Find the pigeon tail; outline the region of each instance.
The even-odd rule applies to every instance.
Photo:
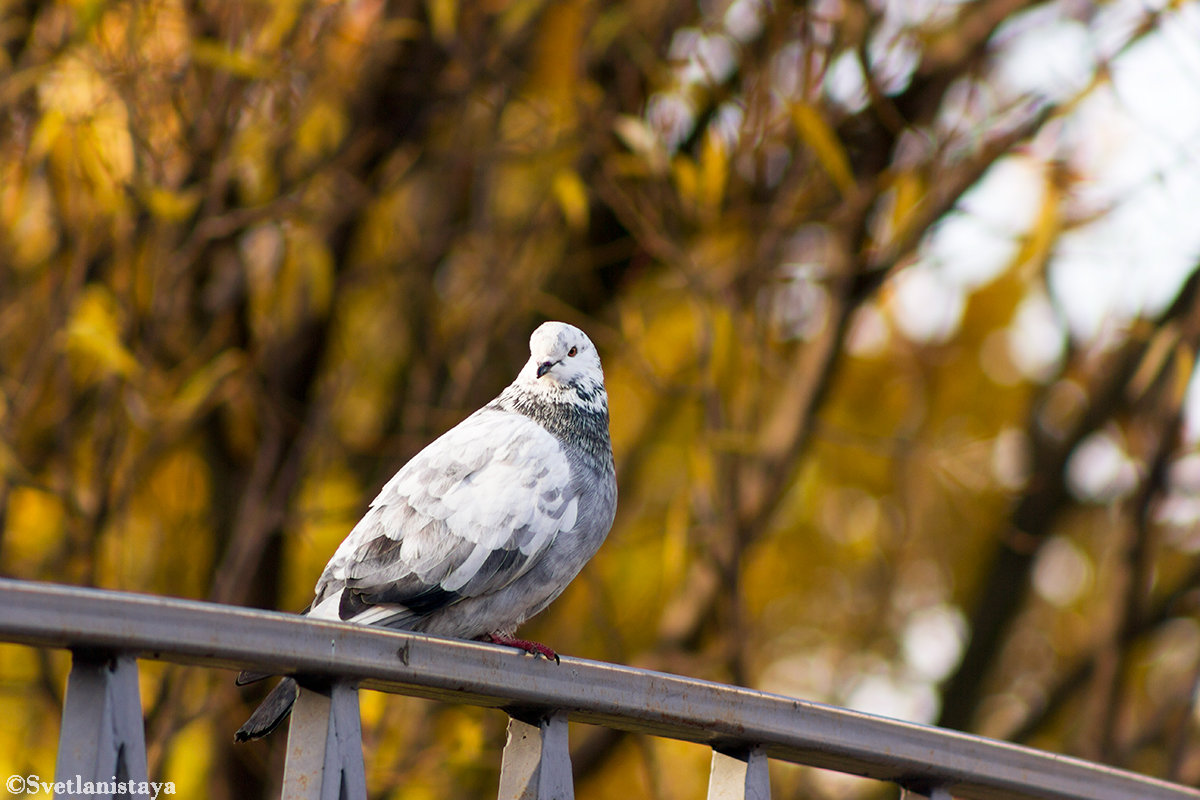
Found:
[[[249,718],[235,734],[235,742],[241,743],[265,737],[276,729],[289,714],[298,696],[298,685],[293,678],[284,678],[267,696]]]

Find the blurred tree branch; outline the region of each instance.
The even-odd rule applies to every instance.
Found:
[[[1086,406],[1071,424],[1061,429],[1042,417],[1055,386],[1050,384],[1036,403],[1027,430],[1031,446],[1029,488],[1015,501],[1010,526],[994,535],[998,545],[985,572],[984,585],[975,599],[971,616],[971,638],[962,660],[945,687],[939,725],[968,730],[985,690],[987,676],[1003,641],[1023,604],[1033,563],[1055,520],[1072,504],[1066,484],[1066,464],[1079,443],[1127,408],[1127,388],[1149,351],[1152,332],[1194,314],[1200,295],[1200,269],[1191,275],[1172,304],[1145,328],[1145,334],[1132,336],[1109,358],[1087,375]],[[1177,422],[1171,417],[1154,423],[1172,428]],[[1028,732],[1022,729],[1014,738],[1024,739]],[[1126,642],[1131,639],[1131,629],[1121,635]]]

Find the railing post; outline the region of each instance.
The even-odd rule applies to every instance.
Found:
[[[766,755],[759,746],[745,750],[725,750],[713,749],[707,800],[769,800],[770,794],[769,779]]]
[[[573,783],[568,744],[567,714],[560,710],[528,721],[514,716],[510,716],[502,762],[498,796],[500,800],[573,800]]]
[[[919,798],[930,800],[952,800],[949,790],[943,786],[923,786],[919,787],[907,786],[902,787],[901,800],[916,800]]]
[[[131,656],[73,652],[62,717],[54,781],[70,786],[66,794],[85,794],[83,786],[90,782],[98,791],[90,796],[107,798],[117,793],[116,783],[147,781],[147,763],[136,659]]]
[[[292,711],[289,729],[282,796],[291,800],[361,800],[366,798],[366,792],[357,688],[346,683],[338,682],[325,687],[302,686]]]

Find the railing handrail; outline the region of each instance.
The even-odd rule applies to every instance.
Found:
[[[520,712],[565,711],[571,720],[705,744],[725,751],[760,747],[772,758],[913,786],[941,785],[961,798],[1089,798],[1093,800],[1197,800],[1200,791],[1122,770],[1009,743],[792,698],[668,674],[568,657],[557,664],[494,645],[305,619],[297,615],[155,596],[5,579],[0,579],[0,640],[36,646],[91,650],[188,664],[348,680],[370,689]]]

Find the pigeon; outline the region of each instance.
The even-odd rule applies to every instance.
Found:
[[[558,661],[557,653],[544,645],[513,637],[518,626],[553,602],[596,552],[611,529],[618,500],[603,372],[597,349],[582,330],[561,322],[545,322],[530,335],[530,359],[500,395],[425,447],[391,478],[331,558],[316,584],[314,600],[303,613],[309,618],[347,622],[492,642]],[[239,743],[268,735],[286,718],[299,692],[294,678],[284,678],[234,736]],[[264,678],[267,674],[242,672],[238,686]]]

